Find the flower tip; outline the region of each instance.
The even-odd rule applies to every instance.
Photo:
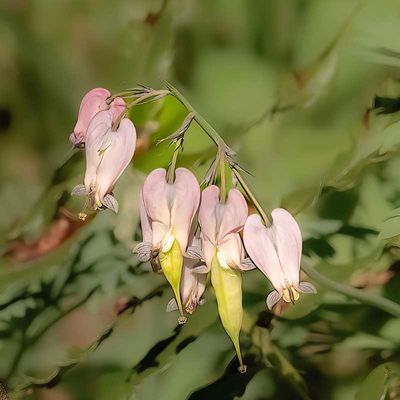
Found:
[[[182,315],[178,317],[178,324],[180,325],[184,325],[187,321],[187,317],[186,317]]]
[[[238,371],[242,374],[246,373],[247,369],[247,365],[242,364],[242,366],[241,364],[238,368]]]

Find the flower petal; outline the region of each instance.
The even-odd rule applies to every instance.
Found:
[[[246,201],[243,196],[241,192],[237,189],[231,189],[228,194],[228,197],[225,205],[224,206],[223,214],[219,229],[218,236],[218,241],[222,241],[227,234],[239,232],[243,227],[246,221],[248,214],[248,207]]]
[[[260,216],[256,214],[252,214],[247,219],[244,227],[243,236],[244,244],[247,252],[253,261],[261,271],[265,274],[277,291],[281,294],[283,289],[283,275],[279,259],[274,244],[271,239],[269,234],[267,233],[267,229],[263,224]]]
[[[106,99],[112,94],[106,89],[102,88],[96,88],[89,91],[83,98],[80,105],[77,122],[74,128],[73,133],[70,137],[71,142],[75,145],[78,145],[85,142],[90,122],[92,119],[99,111],[104,110],[109,108],[106,103]]]
[[[102,159],[98,167],[96,180],[98,187],[98,193],[101,202],[103,197],[112,190],[116,182],[130,162],[134,153],[136,145],[136,131],[132,121],[127,118],[123,118],[116,132],[110,130],[110,137],[111,143],[104,152]]]
[[[216,212],[216,208],[219,203],[219,189],[216,185],[211,185],[202,191],[201,200],[198,219],[201,227],[202,237],[208,239],[212,244],[216,245],[217,239],[217,227]],[[206,264],[211,266],[211,260]]]
[[[178,168],[175,172],[175,180],[173,184],[173,198],[171,210],[171,225],[174,234],[180,244],[183,254],[186,250],[193,219],[199,206],[200,198],[200,188],[196,178],[192,172],[185,168]]]
[[[279,301],[282,297],[282,293],[281,295],[276,289],[268,294],[266,301],[268,309],[271,310]]]
[[[99,154],[99,150],[103,142],[104,138],[111,128],[113,115],[108,111],[103,111],[96,114],[96,115],[91,121],[88,130],[88,134],[86,140],[85,155],[86,153],[86,169],[84,181],[87,191],[90,192],[90,187],[91,183],[96,181],[96,173],[102,157]]]
[[[273,231],[275,237],[277,250],[279,255],[280,262],[286,279],[297,289],[299,288],[300,267],[302,248],[302,237],[300,229],[296,221],[289,212],[281,208],[278,208],[273,210],[271,214],[273,222],[271,227],[266,229]]]
[[[148,216],[147,213],[144,203],[143,196],[143,190],[141,190],[140,195],[139,203],[140,217],[142,232],[143,243],[144,242],[152,242],[152,234],[151,221]]]
[[[110,105],[110,110],[113,114],[113,121],[115,121],[121,114],[125,109],[126,108],[126,104],[123,98],[117,97],[112,101],[112,102]]]
[[[151,221],[151,227],[153,232],[152,239],[153,245],[155,248],[159,248],[164,237],[169,230],[170,226],[170,214],[168,202],[168,197],[169,189],[166,180],[166,170],[162,168],[159,168],[152,171],[147,177],[143,185],[142,193],[144,205],[148,216]]]
[[[218,249],[218,253],[222,253],[226,262],[229,267],[239,269],[242,261],[244,258],[244,250],[242,242],[240,237],[238,233],[230,233],[224,237],[223,242],[219,244]]]

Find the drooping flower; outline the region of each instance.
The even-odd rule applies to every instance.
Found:
[[[127,118],[123,118],[120,123],[118,128],[114,131],[112,127],[113,121],[113,115],[112,111],[101,111],[94,116],[89,125],[85,149],[86,159],[86,170],[84,180],[84,185],[79,185],[74,188],[72,192],[73,195],[88,195],[91,206],[95,209],[105,207],[117,212],[119,205],[111,193],[118,179],[130,162],[134,154],[136,143],[136,131],[132,122]]]
[[[221,321],[235,348],[240,364],[239,371],[245,372],[246,368],[243,364],[239,341],[239,336],[241,328],[243,314],[242,303],[242,280],[241,276],[242,262],[244,258],[244,249],[239,234],[243,227],[248,214],[248,209],[245,199],[238,189],[233,189],[229,191],[226,203],[220,202],[220,189],[214,185],[206,188],[202,193],[202,198],[199,213],[199,221],[201,228],[202,245],[207,268],[204,272],[211,270],[211,282],[215,292]]]
[[[138,255],[139,260],[144,261],[150,260],[154,270],[161,268],[173,290],[181,316],[178,322],[183,323],[187,320],[183,315],[183,309],[180,292],[180,284],[183,266],[183,259],[188,243],[192,222],[198,208],[200,199],[200,187],[194,175],[187,168],[177,168],[175,172],[175,179],[173,183],[168,183],[166,179],[166,169],[160,168],[151,172],[145,180],[141,193],[140,210],[143,240],[134,250]]]
[[[77,122],[70,136],[70,141],[76,148],[86,143],[87,134],[89,125],[92,119],[98,112],[108,110],[112,112],[114,121],[125,109],[125,101],[119,97],[115,98],[109,105],[106,100],[112,95],[107,89],[101,88],[96,88],[89,91],[83,98],[80,105]]]
[[[287,302],[295,302],[299,297],[299,292],[310,293],[316,293],[316,290],[312,284],[308,282],[300,282],[300,268],[302,249],[302,237],[300,229],[296,221],[289,212],[281,208],[277,208],[272,211],[272,222],[271,226],[265,226],[262,222],[261,217],[255,214],[249,216],[244,227],[243,238],[246,250],[252,260],[271,282],[275,290],[268,295],[267,300],[267,305],[270,310],[282,297]]]

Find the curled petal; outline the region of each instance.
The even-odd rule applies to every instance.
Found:
[[[106,194],[103,199],[103,205],[107,208],[111,210],[116,213],[118,213],[119,207],[118,203],[114,196],[110,194]]]
[[[279,259],[276,249],[272,240],[261,220],[260,216],[253,214],[247,218],[244,228],[243,235],[244,244],[247,252],[256,265],[267,277],[271,282],[275,289],[281,294],[283,290],[284,278]]]
[[[113,114],[113,121],[114,121],[124,112],[126,108],[126,104],[123,98],[118,97],[114,99],[110,105],[110,110]]]
[[[70,137],[71,142],[76,146],[82,143],[85,143],[87,134],[88,127],[93,117],[100,111],[109,108],[106,103],[106,99],[112,94],[106,89],[102,88],[96,88],[89,91],[83,98],[81,102],[78,115],[78,119],[74,128],[73,132]]]
[[[137,257],[140,262],[146,262],[150,260],[152,255],[152,244],[153,243],[144,241],[135,246],[135,247],[132,252],[138,255],[137,256]]]
[[[72,189],[71,194],[73,196],[83,196],[88,194],[87,190],[85,185],[81,184],[77,185]]]
[[[171,298],[173,299],[170,299],[168,303],[167,302],[166,311],[167,313],[170,312],[178,310],[178,306],[177,302],[175,298]]]
[[[266,228],[269,232],[271,237],[274,237],[275,242],[281,265],[285,272],[286,279],[289,280],[289,284],[297,288],[299,287],[300,267],[302,248],[302,237],[300,229],[296,221],[289,212],[281,208],[278,208],[273,210],[271,214],[273,222],[271,226]]]
[[[312,283],[308,282],[300,282],[299,287],[299,291],[303,293],[307,293],[316,294],[317,292],[317,290]]]
[[[282,297],[282,296],[277,290],[273,290],[275,291],[270,292],[266,300],[267,306],[269,310],[273,310],[272,309],[279,301]]]

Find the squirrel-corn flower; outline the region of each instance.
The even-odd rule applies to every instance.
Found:
[[[220,191],[217,186],[213,185],[206,188],[202,193],[202,198],[199,211],[199,219],[204,256],[208,270],[211,270],[211,282],[215,292],[218,306],[218,310],[223,326],[233,343],[240,363],[239,372],[245,372],[246,368],[243,364],[239,341],[239,336],[241,328],[243,315],[242,302],[242,290],[241,265],[244,258],[244,249],[238,232],[242,230],[248,214],[248,209],[245,199],[238,189],[233,189],[229,191],[226,203],[220,202]]]
[[[282,297],[286,303],[290,302],[294,303],[299,297],[299,292],[310,293],[316,293],[316,289],[311,283],[305,282],[300,282],[300,268],[302,248],[302,237],[300,229],[297,223],[291,214],[287,211],[281,208],[277,208],[272,211],[272,223],[270,227],[263,224],[260,216],[255,214],[249,216],[245,224],[243,234],[243,239],[246,250],[252,260],[255,264],[266,276],[271,282],[275,290],[269,294],[266,301],[270,310]]]
[[[112,128],[113,120],[113,113],[110,111],[102,111],[97,113],[90,123],[88,131],[85,150],[86,158],[86,170],[84,180],[84,185],[79,185],[74,188],[72,192],[73,195],[88,195],[91,207],[95,209],[106,207],[118,213],[118,204],[111,193],[118,179],[130,162],[134,154],[136,143],[136,131],[132,122],[127,118],[122,119],[117,129],[114,132]]]
[[[119,97],[115,98],[109,105],[106,100],[112,95],[109,90],[102,88],[96,88],[89,91],[83,98],[80,105],[77,122],[69,138],[74,147],[79,147],[85,144],[87,139],[88,128],[91,121],[96,114],[101,111],[110,110],[113,115],[113,121],[125,110],[125,101]]]
[[[143,241],[134,250],[138,255],[139,260],[151,262],[153,269],[157,270],[159,266],[165,275],[173,290],[181,316],[178,321],[182,323],[186,322],[183,311],[180,293],[180,284],[183,266],[183,259],[188,243],[192,222],[198,208],[200,199],[200,187],[193,173],[185,168],[177,168],[175,172],[175,179],[173,183],[168,183],[166,179],[166,169],[160,168],[151,172],[144,182],[141,194],[140,208],[141,222],[143,234]]]

